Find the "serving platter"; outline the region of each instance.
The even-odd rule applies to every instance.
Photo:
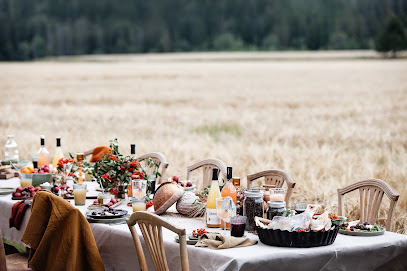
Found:
[[[89,223],[96,223],[113,224],[123,224],[127,222],[124,220],[130,216],[128,214],[122,217],[116,218],[111,218],[99,219],[88,217],[88,216],[86,217]]]
[[[114,211],[118,213],[116,214],[109,215],[91,214],[94,212],[99,211],[97,210],[89,211],[85,214],[87,214],[87,217],[95,219],[107,219],[120,218],[128,214],[128,212],[127,210],[115,209]],[[100,209],[101,212],[104,209]]]
[[[193,235],[188,235],[186,239],[187,245],[194,245],[198,242],[198,238],[191,236]],[[179,236],[177,235],[175,235],[175,240],[178,244],[179,242]]]
[[[370,231],[362,230],[355,232],[357,231],[351,231],[347,230],[339,229],[339,233],[346,235],[355,236],[366,236],[364,237],[372,236],[376,236],[383,235],[386,231],[386,229],[382,227],[378,226],[379,230],[380,231]]]

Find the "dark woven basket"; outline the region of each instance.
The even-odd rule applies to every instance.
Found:
[[[260,241],[265,244],[273,246],[286,247],[311,247],[326,246],[332,244],[335,240],[337,236],[339,229],[339,225],[334,225],[334,228],[328,231],[311,232],[293,232],[277,230],[267,229],[263,229],[257,226],[256,225],[256,230],[258,234]]]

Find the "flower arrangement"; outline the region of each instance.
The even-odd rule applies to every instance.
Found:
[[[125,186],[131,182],[131,179],[146,179],[146,175],[141,169],[140,163],[136,161],[134,157],[128,156],[124,156],[118,152],[118,143],[117,139],[110,141],[110,153],[102,155],[101,159],[95,163],[94,167],[88,172],[93,176],[95,180],[101,184],[104,190],[114,194],[119,194],[119,186]]]
[[[75,181],[76,175],[72,172],[72,168],[73,166],[76,162],[76,160],[72,158],[72,156],[70,153],[71,158],[66,159],[62,158],[58,161],[57,168],[58,173],[60,174],[59,178],[61,178],[59,180],[61,184],[66,184],[68,177],[72,177]]]

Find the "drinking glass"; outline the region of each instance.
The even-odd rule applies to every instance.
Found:
[[[85,184],[74,184],[73,187],[74,199],[75,205],[85,205],[86,199],[86,195],[87,185]]]
[[[132,206],[133,212],[140,211],[146,211],[146,205],[145,198],[139,198],[133,197],[132,200]]]
[[[230,222],[231,236],[238,237],[242,237],[244,234],[247,218],[248,217],[244,216],[236,215],[238,216],[233,216],[230,218]]]
[[[285,199],[285,189],[283,188],[271,188],[270,191],[270,197],[269,201],[284,201]]]
[[[216,200],[217,216],[221,219],[228,223],[229,221],[229,219],[233,212],[234,207],[234,203],[232,198],[229,196],[227,197],[221,198],[217,198]],[[221,228],[226,229],[225,224],[224,222]]]
[[[310,202],[295,202],[294,204],[294,208],[296,212],[296,214],[300,214],[304,212],[306,209],[309,203]]]
[[[132,182],[132,196],[138,198],[144,198],[146,195],[147,181],[143,179],[133,179]]]

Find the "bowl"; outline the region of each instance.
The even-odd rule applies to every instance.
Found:
[[[32,180],[32,185],[34,186],[38,186],[42,184],[43,183],[47,182],[51,183],[52,181],[52,175],[51,173],[39,174],[33,173]]]

